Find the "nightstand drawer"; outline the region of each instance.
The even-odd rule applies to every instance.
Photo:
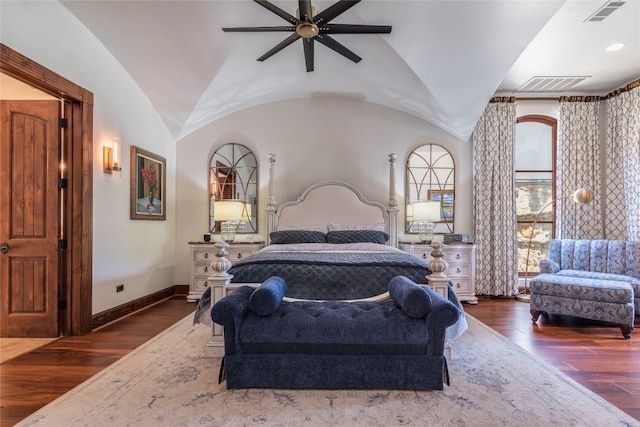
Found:
[[[471,262],[471,252],[467,250],[451,249],[447,248],[444,252],[444,256],[445,260],[449,263],[462,262]]]
[[[426,262],[428,263],[433,258],[431,255],[431,251],[411,250],[409,253],[412,255],[422,259]]]
[[[473,292],[474,297],[475,295],[475,290],[473,289],[473,285],[470,279],[459,279],[451,278],[451,282],[453,283],[453,288],[457,295],[461,295],[470,294]]]
[[[193,278],[195,291],[200,291],[204,292],[208,286],[207,280],[209,276],[204,276],[202,277],[195,277]]]
[[[238,248],[240,247],[230,247],[228,250],[229,255],[227,257],[232,264],[237,261],[242,259],[247,256],[254,254],[257,251],[250,247]]]
[[[468,264],[463,264],[459,265],[455,264],[450,264],[446,272],[448,277],[452,278],[457,277],[469,277],[471,273],[471,266]]]
[[[210,263],[205,263],[203,264],[195,264],[194,267],[194,275],[198,276],[199,275],[207,276],[211,274],[212,270],[211,269]]]
[[[213,248],[207,249],[198,248],[200,249],[194,249],[193,254],[193,258],[195,263],[207,261],[210,262],[215,259],[216,249],[212,247]]]

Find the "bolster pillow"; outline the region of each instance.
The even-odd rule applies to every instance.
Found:
[[[265,280],[251,295],[249,299],[249,307],[259,316],[268,316],[276,312],[280,305],[281,301],[285,294],[287,287],[286,283],[283,278],[276,276],[272,276]]]
[[[426,316],[431,309],[432,301],[430,296],[422,287],[406,277],[402,276],[396,276],[389,282],[388,286],[389,292],[392,297],[409,316],[413,318],[420,318]]]

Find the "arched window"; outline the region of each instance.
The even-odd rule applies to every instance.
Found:
[[[539,274],[538,261],[547,257],[550,240],[554,237],[555,225],[555,206],[551,205],[540,214],[534,230],[533,225],[536,216],[542,207],[555,198],[556,156],[556,140],[557,122],[554,118],[538,115],[528,115],[517,118],[515,152],[516,189],[517,232],[518,248],[518,272],[523,276],[526,270],[529,276]],[[526,269],[527,252],[530,239],[532,244],[529,253],[529,265]]]

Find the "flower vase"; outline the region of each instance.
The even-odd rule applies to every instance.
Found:
[[[149,202],[149,204],[152,208],[153,204],[154,198],[152,190],[151,192],[150,190],[148,198]]]

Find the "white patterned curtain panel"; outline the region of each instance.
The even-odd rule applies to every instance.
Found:
[[[606,102],[607,108],[607,158],[605,220],[605,238],[621,240],[640,240],[640,79],[625,88],[611,94]]]
[[[556,192],[557,197],[570,196],[576,189],[585,188],[592,190],[595,198],[588,204],[576,204],[570,197],[559,200],[557,204],[556,233],[556,238],[573,239],[600,239],[604,238],[601,213],[601,156],[599,119],[600,105],[600,97],[562,97],[560,101],[558,115],[558,135]]]
[[[515,167],[514,158],[516,115],[514,98],[494,98],[486,108],[474,131],[473,138],[474,166],[474,230],[476,247],[476,292],[481,295],[512,296],[516,293],[518,276],[517,265],[517,255],[515,191]]]

